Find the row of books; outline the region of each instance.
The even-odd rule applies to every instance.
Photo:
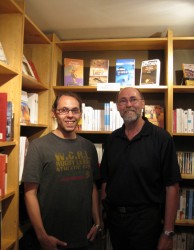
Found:
[[[191,108],[183,110],[185,109],[182,108],[177,108],[173,110],[173,132],[176,133],[193,133],[194,131],[194,112]]]
[[[82,59],[68,58],[64,58],[64,86],[84,86],[84,60]],[[131,86],[135,86],[135,59],[117,59],[115,63],[115,83],[117,83],[122,87]],[[149,60],[142,61],[141,67],[140,80],[140,85],[146,86],[148,85],[155,86],[159,86],[160,78],[160,69],[161,67],[159,59],[155,59]],[[109,59],[91,59],[90,63],[89,78],[89,86],[96,86],[101,83],[109,83]]]
[[[78,130],[89,131],[113,131],[118,128],[120,128],[123,124],[123,120],[120,115],[120,114],[117,109],[116,102],[115,104],[112,100],[108,103],[104,103],[104,108],[103,110],[99,109],[95,109],[90,106],[86,106],[85,102],[82,105],[82,118],[78,126]],[[152,123],[160,127],[164,128],[164,109],[162,106],[158,105],[145,105],[144,116]]]
[[[0,153],[0,196],[4,196],[6,194],[7,188],[7,168],[8,160],[8,156],[9,155]]]
[[[37,124],[38,122],[38,93],[29,93],[25,91],[22,91],[21,100],[21,112],[20,123],[32,123]]]
[[[119,113],[117,110],[116,104],[112,101],[111,101],[107,103],[104,103],[104,109],[95,109],[90,106],[86,106],[85,102],[82,105],[82,118],[79,125],[78,130],[89,131],[112,131],[122,126],[123,122],[122,118],[121,118]]]
[[[194,234],[192,233],[187,233],[179,232],[181,233],[176,233],[174,237],[173,238],[173,249],[171,250],[193,250],[194,248]]]
[[[11,101],[8,101],[8,97],[7,93],[1,92],[0,93],[0,108],[1,106],[0,115],[0,141],[9,141],[13,140],[14,135],[14,129],[13,125],[14,121],[14,116],[13,105]]]
[[[178,163],[179,165],[181,174],[194,174],[194,152],[184,152],[178,151],[177,154]]]
[[[194,220],[194,189],[190,188],[182,188],[180,191],[179,207],[177,211],[177,220],[183,220],[187,219],[190,220]]]

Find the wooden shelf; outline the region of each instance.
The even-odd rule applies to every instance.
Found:
[[[47,90],[50,88],[47,85],[39,82],[35,79],[29,76],[25,75],[23,75],[22,78],[22,88],[25,90],[32,90],[32,89],[37,91]]]

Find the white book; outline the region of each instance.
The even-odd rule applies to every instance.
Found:
[[[82,121],[82,129],[83,131],[86,130],[85,127],[85,103],[82,103],[82,119],[81,117]]]
[[[183,131],[181,132],[185,133],[188,133],[188,110],[183,110],[183,116],[182,123]]]
[[[141,65],[140,80],[140,85],[145,86],[159,86],[160,82],[160,70],[161,64],[159,59],[154,59],[152,60],[148,60],[142,61]]]
[[[32,69],[26,57],[24,56],[26,55],[23,55],[22,62],[22,71],[24,74],[29,76],[35,79],[36,79],[36,78]]]
[[[28,138],[24,136],[20,136],[20,146],[19,153],[20,151],[19,158],[19,181],[23,180],[22,179],[22,176],[23,172],[25,159],[29,143]]]
[[[0,44],[0,61],[1,61],[7,64],[8,62],[4,51],[1,41]]]
[[[182,124],[183,116],[183,109],[181,108],[177,108],[176,111],[176,132],[178,133],[182,133],[183,131],[183,122]]]
[[[38,93],[28,93],[28,105],[30,112],[30,122],[36,124],[38,123]]]
[[[193,133],[194,131],[194,126],[193,128],[194,122],[194,111],[192,109],[188,109],[187,112],[187,119],[188,133]]]

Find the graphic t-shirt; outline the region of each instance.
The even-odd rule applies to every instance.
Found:
[[[86,236],[91,226],[92,220],[91,208],[92,204],[92,194],[93,182],[99,178],[98,163],[97,153],[94,145],[89,141],[80,136],[77,135],[77,138],[72,140],[64,139],[58,137],[52,133],[49,133],[48,135],[34,140],[29,146],[26,158],[22,180],[24,182],[32,182],[40,184],[38,193],[38,197],[40,204],[41,213],[44,225],[47,233],[67,242],[69,247],[79,247],[87,245],[88,243]]]

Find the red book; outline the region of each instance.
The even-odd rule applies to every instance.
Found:
[[[6,133],[7,117],[7,93],[4,93],[0,92],[0,141],[6,141]]]
[[[33,62],[28,60],[28,64],[29,63],[32,70],[37,81],[40,82],[41,82],[39,75]]]
[[[0,196],[6,195],[5,194],[7,190],[7,164],[8,158],[7,154],[0,154]]]

